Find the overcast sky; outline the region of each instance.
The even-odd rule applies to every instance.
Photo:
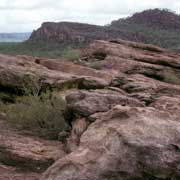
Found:
[[[167,8],[180,13],[180,0],[0,0],[0,32],[29,32],[39,27],[42,22],[49,21],[57,21],[55,22],[64,21],[70,21],[83,22],[102,25],[107,24],[111,21],[119,18],[128,16],[136,12],[151,8]]]

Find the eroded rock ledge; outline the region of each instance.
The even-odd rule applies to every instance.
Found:
[[[24,92],[24,88],[30,88],[32,92],[38,94],[47,90],[56,91],[67,100],[70,116],[69,122],[72,126],[71,134],[67,140],[67,145],[70,151],[58,160],[44,174],[41,178],[43,180],[127,180],[135,179],[142,180],[158,179],[156,180],[180,180],[180,122],[179,118],[180,114],[180,54],[168,51],[152,45],[139,44],[120,40],[114,40],[112,41],[96,41],[83,51],[82,58],[74,62],[64,60],[42,59],[23,56],[14,57],[10,56],[0,55],[0,87],[3,94],[0,99],[5,101],[9,98],[13,103],[12,96],[21,96]]]

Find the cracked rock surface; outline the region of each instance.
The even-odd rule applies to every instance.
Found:
[[[0,116],[0,125],[1,129],[0,136],[0,167],[0,179],[11,179],[11,174],[20,179],[35,180],[39,178],[43,180],[159,180],[180,180],[180,174],[180,59],[180,54],[166,50],[156,46],[119,40],[107,41],[102,41],[98,40],[82,51],[82,58],[74,62],[64,60],[42,59],[25,56],[18,56],[14,57],[5,55],[0,55],[0,89],[6,96],[0,97],[3,101],[8,100],[13,102],[13,95],[23,95],[23,87],[27,85],[26,82],[30,77],[32,85],[40,85],[41,90],[48,89],[55,90],[66,100],[70,116],[67,120],[71,124],[72,128],[69,136],[64,144],[57,141],[48,141],[33,137],[22,135],[10,128],[4,118]],[[29,170],[25,175],[22,171],[22,167]],[[65,146],[69,151],[64,151]]]

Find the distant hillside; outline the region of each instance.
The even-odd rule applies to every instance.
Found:
[[[180,16],[177,14],[169,10],[165,9],[151,9],[138,13],[136,13],[132,16],[124,19],[120,19],[116,21],[113,21],[110,26],[116,28],[120,29],[127,32],[128,33],[136,33],[140,34],[136,37],[136,41],[158,45],[162,47],[171,49],[178,50],[180,49]]]
[[[132,16],[124,19],[120,19],[112,22],[109,26],[99,26],[87,24],[66,22],[55,23],[51,22],[43,23],[41,27],[37,30],[33,32],[29,40],[35,42],[52,42],[70,44],[81,44],[83,45],[92,41],[96,39],[104,39],[104,40],[117,38],[121,38],[121,39],[134,41],[153,44],[163,47],[171,49],[180,50],[180,16],[173,12],[169,10],[165,9],[152,9],[137,13]]]
[[[180,16],[174,12],[171,11],[167,9],[149,9],[151,10],[146,10],[142,12],[136,13],[132,16],[124,19],[120,19],[111,23],[112,26],[115,27],[121,28],[122,23],[135,24],[141,25],[145,25],[151,27],[162,28],[168,30],[175,30],[179,31],[180,29]]]
[[[43,23],[41,27],[33,32],[32,34],[28,33],[0,34],[0,42],[7,42],[5,43],[0,43],[0,53],[16,55],[17,54],[29,55],[41,57],[57,58],[62,57],[68,57],[68,59],[75,59],[79,54],[79,48],[84,47],[90,43],[95,40],[99,40],[120,39],[141,42],[148,44],[152,44],[156,45],[173,50],[180,51],[180,16],[175,13],[165,9],[151,9],[139,13],[135,13],[133,16],[118,20],[114,21],[109,25],[103,26],[92,25],[88,24],[71,22],[61,22],[57,23],[53,22],[49,22]],[[26,41],[23,43],[14,43],[17,42],[21,42]]]
[[[34,42],[48,42],[70,44],[76,44],[83,45],[91,42],[94,40],[105,40],[115,38],[122,38],[128,40],[135,40],[135,35],[132,33],[128,33],[125,31],[115,27],[105,26],[100,26],[81,23],[69,22],[61,22],[57,23],[51,22],[47,22],[42,24],[42,25],[38,30],[34,31],[30,37],[29,41]]]
[[[22,42],[26,40],[30,37],[31,33],[0,33],[0,42]]]

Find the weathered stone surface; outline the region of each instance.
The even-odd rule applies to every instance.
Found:
[[[30,172],[24,171],[20,171],[17,169],[13,167],[3,165],[3,164],[1,165],[0,163],[0,180],[38,180],[41,175],[41,173]]]
[[[45,60],[47,59],[42,60],[42,66],[40,63],[41,61],[37,63],[37,59],[32,57],[24,56],[19,56],[15,57],[4,55],[0,55],[0,62],[1,60],[0,69],[0,84],[2,91],[16,93],[22,93],[25,89],[29,89],[33,87],[33,91],[40,91],[41,89],[50,88],[62,89],[73,88],[88,89],[103,88],[109,85],[112,76],[105,72],[102,72],[81,66],[79,66],[67,61],[63,61]]]
[[[110,85],[107,89],[86,91],[86,90],[74,91],[66,94],[66,99],[69,106],[79,118],[79,116],[86,117],[86,120],[91,122],[87,129],[79,138],[79,145],[72,140],[71,145],[77,145],[70,147],[72,153],[59,160],[45,172],[42,179],[51,180],[108,180],[128,180],[132,179],[145,180],[155,179],[160,180],[165,179],[172,180],[176,180],[180,178],[180,126],[179,122],[180,104],[179,106],[180,87],[179,82],[180,78],[179,73],[180,57],[179,55],[165,50],[155,46],[134,43],[118,40],[113,42],[97,41],[86,50],[85,55],[81,62],[82,64],[111,74],[112,78]]]
[[[42,178],[48,180],[64,180],[69,179],[76,180],[96,179],[94,180],[125,179],[158,179],[156,180],[165,179],[180,179],[180,156],[179,151],[180,143],[179,139],[180,131],[180,123],[172,117],[167,116],[167,112],[161,112],[153,108],[141,107],[143,108],[129,107],[124,107],[119,105],[110,111],[104,114],[100,113],[98,118],[95,123],[91,124],[85,133],[82,135],[80,145],[78,149],[64,158],[59,160],[51,167],[47,171]]]
[[[131,98],[124,95],[119,92],[114,91],[110,90],[98,90],[84,91],[80,90],[80,91],[73,92],[66,96],[66,99],[69,106],[73,111],[75,113],[84,117],[85,117],[89,116],[98,112],[105,112],[112,108],[114,106],[118,104],[120,104],[126,106],[126,105],[133,106],[143,106],[143,103],[142,103],[136,99]]]
[[[152,179],[163,180],[176,180],[180,179],[180,126],[179,122],[180,112],[180,55],[155,46],[115,40],[110,42],[106,41],[96,41],[87,49],[83,53],[83,57],[75,62],[70,62],[65,60],[42,59],[23,56],[14,57],[10,56],[0,55],[0,87],[3,94],[0,99],[7,99],[6,95],[13,95],[17,93],[14,89],[18,90],[18,93],[22,91],[29,77],[33,79],[31,86],[36,87],[35,92],[49,87],[50,90],[56,89],[58,94],[62,96],[67,102],[70,111],[68,112],[71,117],[68,119],[72,126],[72,130],[69,138],[65,141],[70,154],[63,154],[61,145],[56,147],[56,143],[43,141],[29,137],[20,135],[15,132],[11,132],[9,137],[7,136],[8,132],[6,126],[1,126],[5,129],[0,133],[0,151],[3,155],[0,162],[4,162],[3,156],[9,162],[17,162],[24,165],[29,162],[27,167],[47,167],[54,161],[60,152],[59,160],[46,171],[42,177],[42,180],[131,180],[148,180]],[[38,153],[40,148],[48,150]],[[66,131],[59,135],[66,136]],[[49,151],[50,146],[54,149]]]
[[[18,167],[22,168],[29,171],[31,170],[33,171],[42,172],[54,162],[65,155],[63,144],[57,141],[51,141],[43,140],[38,138],[28,137],[29,136],[19,134],[9,126],[5,120],[0,120],[0,125],[1,129],[0,134],[0,162],[2,162],[7,165]]]
[[[105,54],[127,59],[153,64],[168,66],[179,69],[180,67],[179,63],[180,59],[180,56],[177,54],[160,48],[156,46],[150,45],[146,45],[139,43],[130,42],[121,40],[116,40],[111,42],[103,41],[96,41],[90,45],[90,49],[89,50],[90,54],[104,53]]]
[[[91,42],[94,40],[100,39],[107,40],[111,38],[121,38],[125,39],[134,40],[135,42],[137,35],[137,33],[129,33],[120,29],[109,26],[104,26],[92,25],[83,23],[65,22],[53,23],[55,22],[46,22],[41,25],[41,27],[32,33],[30,38],[29,41],[30,42],[61,43],[61,45],[68,45],[66,44],[73,45],[71,44],[79,45],[86,44]]]
[[[149,105],[149,106],[153,107],[161,111],[163,111],[167,112],[170,119],[175,119],[176,121],[180,121],[180,96],[162,96],[158,98],[153,101],[154,102]]]

